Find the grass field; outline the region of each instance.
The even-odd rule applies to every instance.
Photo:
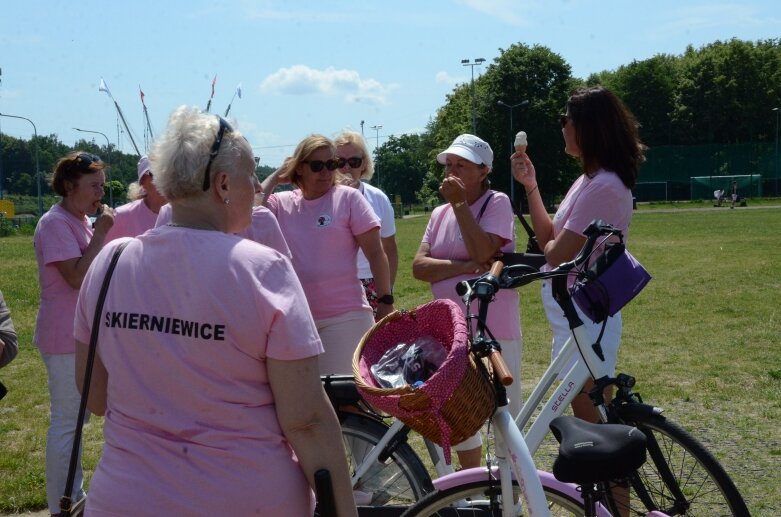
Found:
[[[781,516],[781,347],[779,343],[781,332],[781,209],[762,208],[749,210],[637,211],[629,237],[631,251],[654,277],[647,287],[624,311],[625,330],[617,368],[638,378],[637,389],[646,401],[665,408],[668,416],[686,427],[716,454],[746,499],[753,516]],[[10,393],[0,403],[0,514],[45,508],[44,455],[48,410],[45,369],[31,341],[38,300],[38,285],[31,236],[14,236],[0,239],[0,288],[4,293],[20,337],[20,356],[0,374]],[[523,288],[521,308],[524,337],[523,384],[527,389],[548,364],[550,337],[535,285]],[[400,307],[411,307],[430,300],[428,286],[411,278],[410,264],[428,218],[418,217],[397,222],[401,265],[395,293]],[[86,429],[84,464],[89,474],[97,462],[101,445],[101,419],[95,417]]]

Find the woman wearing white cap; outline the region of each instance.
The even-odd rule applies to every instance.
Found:
[[[435,299],[448,298],[465,308],[455,289],[457,283],[488,271],[495,256],[501,252],[513,252],[515,246],[514,215],[509,198],[503,193],[490,190],[488,176],[492,168],[493,152],[484,140],[469,134],[463,134],[456,138],[450,147],[437,156],[437,161],[445,166],[445,176],[438,190],[448,203],[434,209],[421,243],[413,262],[413,276],[418,279],[429,282]],[[501,343],[504,358],[515,375],[520,372],[521,335],[518,293],[514,290],[501,290],[490,308],[487,324],[493,335]],[[480,466],[481,442],[479,433],[472,438],[454,447],[464,468]],[[514,382],[508,393],[511,411],[516,412],[520,409],[520,382]]]
[[[137,164],[138,181],[128,186],[128,200],[131,202],[116,208],[114,223],[107,236],[106,242],[121,237],[135,237],[154,227],[161,207],[168,202],[164,195],[159,193],[154,183],[148,157],[143,155]]]

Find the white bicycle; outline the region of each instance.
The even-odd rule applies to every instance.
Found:
[[[576,259],[549,272],[540,272],[535,268],[519,264],[506,266],[501,270],[469,282],[463,288],[472,290],[473,286],[491,284],[497,288],[515,288],[542,279],[552,279],[555,296],[570,322],[572,336],[535,387],[515,420],[516,428],[525,429],[539,406],[543,408],[525,435],[526,446],[533,455],[547,435],[551,423],[581,390],[587,379],[592,378],[596,385],[590,394],[604,421],[635,426],[646,436],[648,461],[634,473],[612,482],[600,483],[605,505],[613,515],[646,515],[657,510],[669,515],[750,515],[742,498],[729,477],[709,452],[683,429],[664,417],[661,409],[644,404],[638,394],[631,392],[635,380],[624,373],[612,378],[605,374],[598,343],[593,343],[574,309],[567,286],[567,275],[582,274],[598,239],[621,234],[614,227],[595,221],[586,231],[587,241]],[[440,477],[432,481],[420,460],[406,442],[408,429],[396,420],[389,429],[361,400],[352,385],[348,398],[363,408],[364,415],[351,414],[343,425],[347,450],[353,464],[356,491],[364,491],[369,484],[373,493],[381,493],[382,497],[370,497],[367,505],[387,504],[400,509],[436,489],[425,501],[435,500],[439,495],[470,483],[479,488],[486,480],[487,469],[473,469],[454,473],[442,460],[441,450],[429,443],[429,453]],[[360,447],[354,447],[355,426],[370,417],[375,419],[372,436],[362,434]],[[607,406],[602,399],[603,388],[612,385],[618,388],[614,401]],[[577,359],[546,401],[541,403],[574,355]],[[612,487],[617,484],[629,487],[629,498],[614,497]],[[502,416],[493,420],[495,429],[507,419]],[[541,474],[544,483],[553,476]],[[508,436],[511,430],[505,427],[503,435]],[[344,378],[341,382],[348,385],[351,380]],[[546,494],[551,498],[554,494],[550,489]]]
[[[661,415],[662,410],[642,403],[638,394],[632,392],[635,380],[629,375],[608,376],[598,341],[594,343],[575,310],[567,284],[567,277],[574,273],[582,275],[593,250],[613,235],[620,237],[620,230],[596,220],[586,230],[587,241],[575,260],[544,273],[525,265],[510,265],[462,285],[466,297],[480,297],[479,290],[489,283],[493,290],[519,287],[540,279],[552,279],[554,297],[562,308],[570,324],[572,335],[529,396],[516,419],[508,427],[506,416],[494,417],[494,425],[500,436],[497,443],[511,435],[517,436],[527,426],[538,407],[542,408],[529,428],[523,444],[497,444],[497,452],[507,447],[513,453],[527,449],[532,455],[538,449],[554,422],[591,377],[596,386],[589,394],[603,422],[628,425],[639,429],[646,440],[646,451],[649,461],[624,474],[620,465],[601,480],[571,477],[573,481],[584,481],[594,486],[584,487],[605,505],[596,509],[599,515],[749,515],[745,503],[729,477],[711,454],[684,430]],[[453,501],[465,501],[466,493],[475,492],[474,500],[484,502],[485,494],[496,494],[495,480],[486,478],[486,469],[470,469],[433,480],[435,490],[410,509],[407,515],[435,515],[437,507],[452,508]],[[497,453],[498,479],[503,483],[499,498],[516,504],[518,498],[510,493],[510,472],[502,466],[503,458]],[[515,473],[520,492],[532,483],[533,472],[527,464],[524,473]],[[611,404],[605,404],[602,393],[607,386],[616,386],[618,390]],[[548,474],[539,472],[550,501],[554,490]],[[583,515],[583,508],[559,506],[574,515]],[[478,322],[485,321],[487,303],[481,305]],[[576,354],[578,358],[568,372],[562,371]],[[516,506],[501,515],[520,515]],[[545,396],[555,384],[552,394],[543,402]],[[530,502],[529,513],[533,515],[535,510]],[[613,253],[623,252],[623,248],[616,248]],[[588,274],[599,275],[599,270]]]

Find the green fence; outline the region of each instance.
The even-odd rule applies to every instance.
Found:
[[[711,199],[715,189],[724,189],[731,193],[731,185],[733,178],[746,176],[748,184],[743,186],[742,179],[738,186],[740,197],[776,197],[781,195],[781,183],[779,179],[779,170],[781,166],[777,159],[777,149],[774,143],[764,142],[729,144],[730,145],[713,144],[693,146],[664,146],[649,148],[646,154],[647,161],[642,165],[634,195],[638,201]],[[706,184],[691,178],[708,177]]]

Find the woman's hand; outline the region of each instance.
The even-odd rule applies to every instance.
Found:
[[[514,179],[520,183],[528,191],[537,186],[536,171],[533,164],[526,153],[516,152],[511,157],[511,168]]]
[[[107,205],[101,205],[98,209],[98,214],[93,226],[94,230],[94,233],[100,233],[105,235],[114,224],[114,217],[115,213],[113,209]]]
[[[454,204],[467,201],[466,196],[466,189],[464,183],[458,178],[454,176],[447,176],[442,182],[439,188],[439,192],[447,202]]]

